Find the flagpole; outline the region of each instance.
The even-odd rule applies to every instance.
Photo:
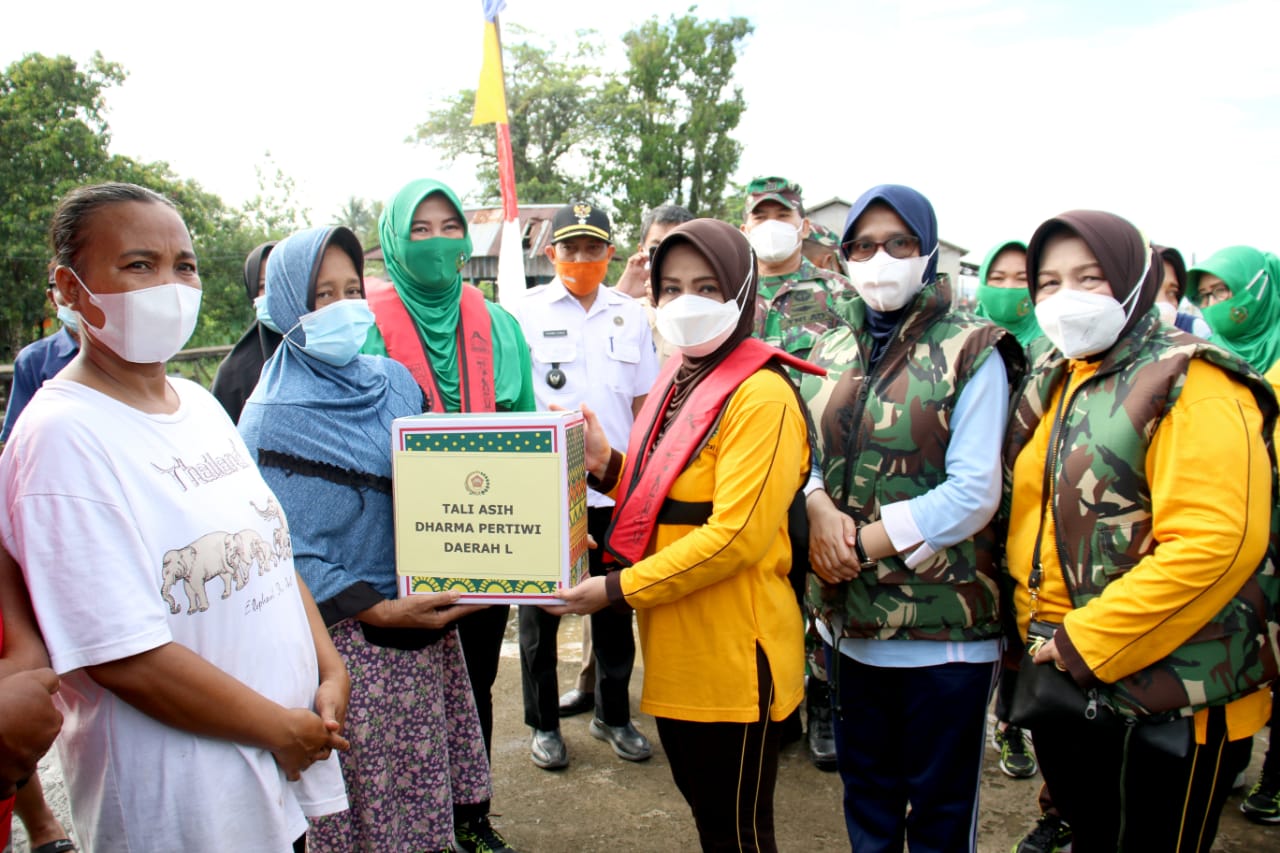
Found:
[[[482,0],[486,18],[484,53],[480,85],[477,90],[475,113],[472,124],[494,123],[496,127],[496,150],[503,221],[498,260],[497,299],[501,304],[509,304],[520,297],[526,287],[523,249],[509,123],[505,93],[505,75],[502,61],[499,13],[505,6],[504,0]]]

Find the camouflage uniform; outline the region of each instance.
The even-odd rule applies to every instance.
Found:
[[[850,282],[842,276],[819,268],[803,257],[797,271],[783,275],[761,277],[757,297],[754,336],[793,355],[806,359],[818,337],[844,323],[832,307],[835,301],[842,296],[852,296],[855,292]],[[793,380],[799,380],[798,373],[791,372]]]
[[[1163,416],[1179,398],[1191,358],[1201,358],[1227,371],[1250,388],[1265,416],[1264,436],[1272,436],[1277,406],[1268,384],[1239,358],[1178,330],[1163,326],[1151,311],[1067,400],[1051,446],[1056,546],[1074,608],[1082,607],[1154,550],[1151,490],[1145,463],[1146,450]],[[1102,689],[1103,698],[1124,715],[1137,716],[1174,711],[1187,715],[1207,706],[1228,704],[1277,677],[1277,603],[1280,599],[1280,580],[1276,574],[1278,510],[1273,502],[1271,544],[1252,578],[1214,618],[1167,657]],[[1005,450],[1003,516],[1012,504],[1012,465],[1034,433],[1056,388],[1065,380],[1066,361],[1056,350],[1037,364],[1014,405]]]
[[[839,304],[850,325],[827,334],[815,346],[809,358],[830,371],[827,379],[805,376],[801,390],[819,425],[825,487],[832,500],[863,526],[879,519],[881,505],[916,497],[945,482],[951,413],[967,382],[994,351],[1004,359],[1011,384],[1022,376],[1022,351],[1009,333],[968,313],[950,310],[950,284],[944,275],[920,293],[876,367],[867,376],[871,337],[864,329],[865,304],[858,298]],[[911,570],[898,555],[881,559],[874,571],[865,571],[852,581],[832,586],[810,577],[807,601],[836,637],[965,641],[990,639],[1000,636],[995,527],[989,525],[973,537],[942,550]]]
[[[840,236],[833,231],[818,223],[810,221],[810,234],[803,240],[802,249],[804,257],[816,265],[822,264],[820,258],[824,259],[828,256],[836,265],[835,273],[846,274],[846,267],[840,256]]]
[[[810,234],[806,239],[825,247],[834,250],[838,249],[840,241],[839,235],[830,229],[816,222],[810,222]]]

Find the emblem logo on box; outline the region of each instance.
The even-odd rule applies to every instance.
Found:
[[[401,596],[457,589],[461,603],[559,603],[558,590],[576,584],[588,574],[585,422],[580,412],[500,412],[496,413],[430,414],[396,419],[392,430],[397,569]]]
[[[467,492],[473,495],[482,495],[488,492],[490,487],[490,479],[484,472],[478,471],[473,471],[468,474],[464,485]]]

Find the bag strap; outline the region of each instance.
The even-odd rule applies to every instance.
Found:
[[[1044,466],[1041,497],[1041,509],[1033,555],[1032,567],[1027,581],[1031,599],[1030,620],[1035,622],[1037,611],[1039,590],[1042,583],[1043,569],[1041,558],[1044,530],[1044,516],[1047,511],[1052,511],[1048,507],[1052,482],[1052,474],[1056,461],[1057,434],[1069,389],[1069,379],[1064,384],[1053,418],[1049,442],[1049,449]]]

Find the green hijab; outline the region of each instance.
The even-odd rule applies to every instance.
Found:
[[[1019,241],[1007,241],[991,249],[980,266],[976,314],[981,317],[987,318],[1011,332],[1024,349],[1042,335],[1034,310],[1028,287],[1006,288],[987,285],[990,268],[998,256],[1007,249],[1014,248],[1026,252],[1026,244]]]
[[[1187,295],[1200,304],[1199,284],[1201,276],[1206,273],[1219,277],[1232,292],[1231,299],[1201,309],[1202,316],[1213,332],[1210,341],[1238,355],[1260,372],[1266,373],[1280,358],[1280,257],[1248,246],[1234,246],[1220,250],[1188,271]]]
[[[463,281],[461,270],[473,251],[469,232],[462,238],[436,237],[415,241],[410,239],[413,215],[420,203],[432,194],[440,193],[451,203],[467,228],[459,198],[448,186],[431,178],[412,181],[399,192],[384,209],[379,222],[380,240],[387,272],[398,295],[421,332],[434,375],[446,384],[456,384],[458,369],[457,337]]]

